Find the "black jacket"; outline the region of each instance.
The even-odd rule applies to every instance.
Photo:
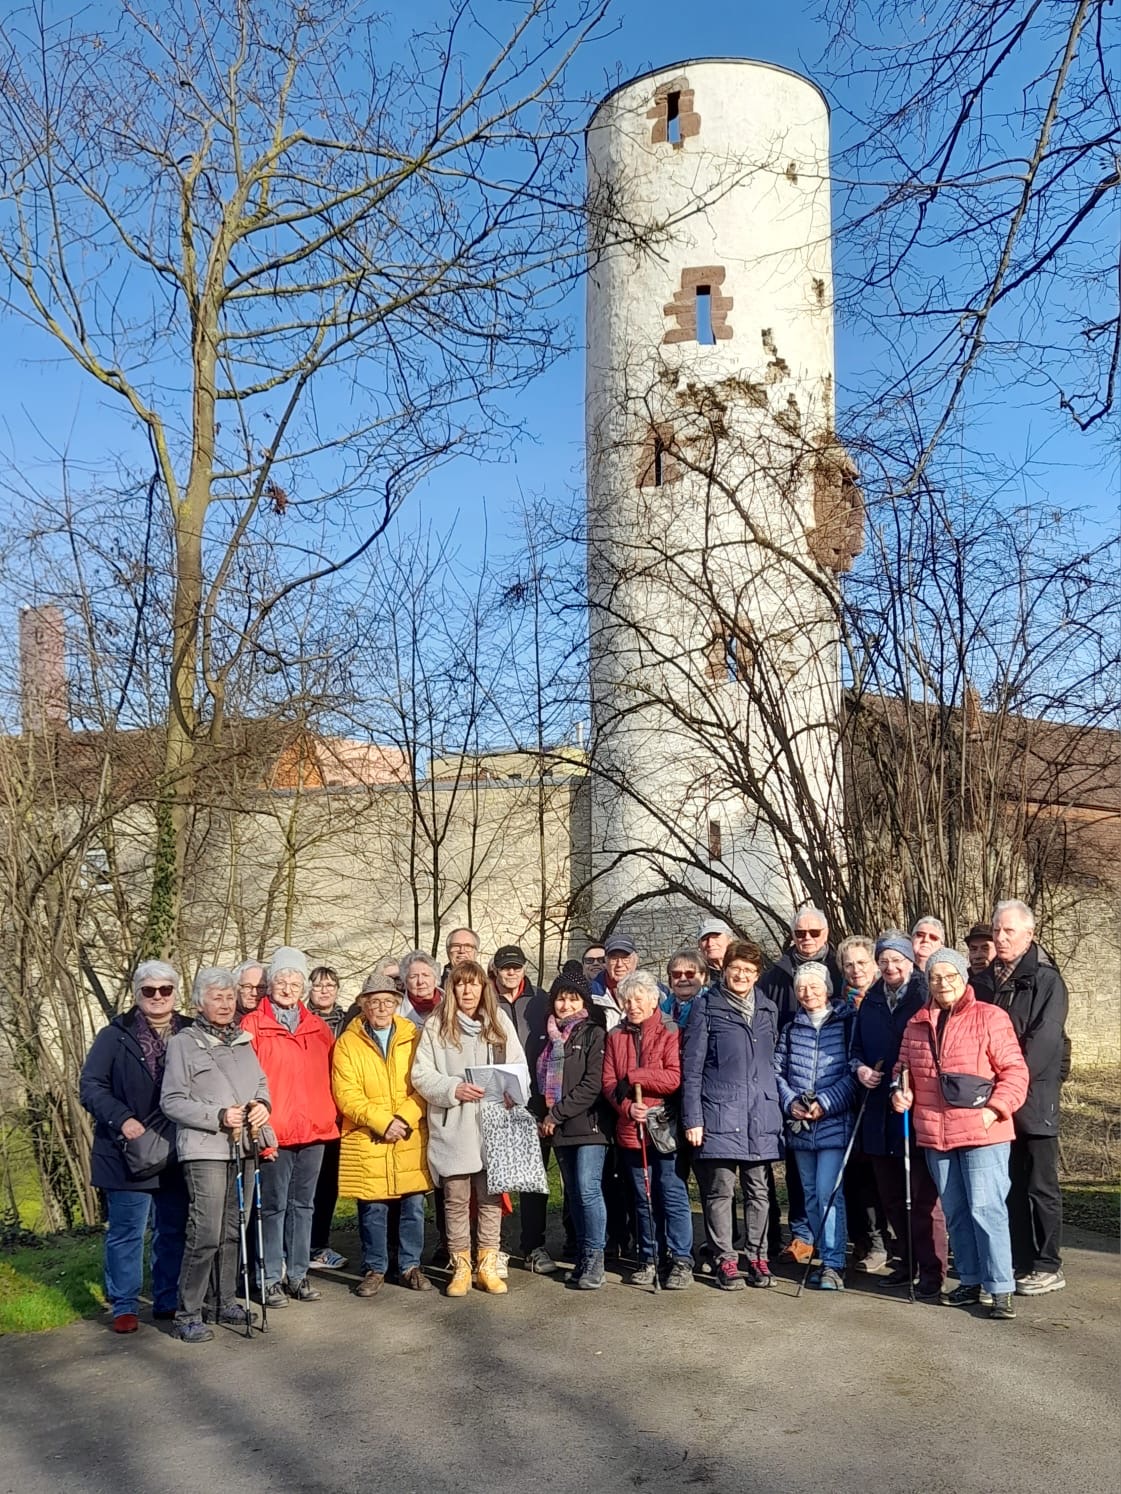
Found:
[[[512,1004],[500,998],[500,1009],[504,1008],[514,1024],[525,1053],[531,1080],[531,1095],[539,1095],[537,1076],[537,1059],[546,1040],[546,1028],[550,1007],[547,993],[527,979],[524,984],[523,991]]]
[[[95,1122],[91,1161],[91,1182],[95,1188],[153,1192],[163,1187],[182,1185],[180,1169],[174,1164],[150,1178],[137,1182],[127,1169],[121,1149],[121,1126],[131,1117],[144,1122],[159,1106],[160,1088],[147,1069],[135,1031],[139,1014],[135,1008],[116,1017],[96,1035],[80,1075],[79,1098]],[[183,1027],[191,1025],[191,1019],[179,1017]]]
[[[977,998],[1002,1007],[1008,1012],[1029,1070],[1030,1080],[1026,1101],[1013,1117],[1017,1136],[1054,1136],[1058,1134],[1060,1088],[1069,1068],[1069,1047],[1064,1030],[1070,1001],[1065,983],[1055,967],[1041,960],[1038,943],[1033,942],[1020,960],[1008,985],[996,990],[993,964],[970,979]]]
[[[799,1009],[793,986],[794,975],[798,966],[808,962],[797,957],[793,949],[788,948],[776,963],[765,972],[757,983],[756,990],[769,998],[777,1009],[779,1031],[792,1020]],[[845,983],[831,943],[821,954],[813,957],[813,961],[824,965],[828,971],[832,981],[832,997],[839,1000],[844,997]]]
[[[903,1121],[890,1105],[890,1088],[893,1067],[898,1059],[903,1033],[909,1021],[925,1004],[928,992],[924,974],[915,966],[893,1013],[889,1007],[883,979],[878,979],[869,989],[855,1015],[850,1048],[850,1066],[854,1074],[859,1065],[873,1067],[882,1060],[882,1078],[879,1085],[867,1091],[860,1084],[857,1099],[858,1107],[866,1092],[867,1096],[858,1140],[865,1154],[871,1156],[903,1156]]]
[[[597,1010],[566,1043],[561,1098],[547,1116],[558,1123],[551,1139],[553,1146],[606,1145],[610,1137],[610,1117],[602,1092],[602,1081],[606,1033]],[[544,1099],[539,1103],[544,1116]]]

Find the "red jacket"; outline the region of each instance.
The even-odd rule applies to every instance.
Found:
[[[637,1030],[628,1022],[624,1022],[607,1034],[603,1070],[603,1093],[619,1116],[616,1129],[616,1141],[623,1148],[638,1148],[640,1144],[637,1125],[630,1117],[634,1084],[641,1084],[644,1104],[655,1106],[675,1093],[681,1085],[680,1042],[678,1030],[667,1027],[658,1008]],[[624,1080],[629,1088],[621,1100],[616,1093]],[[641,1034],[641,1061],[639,1061],[637,1039],[640,1030]]]
[[[1027,1094],[1029,1073],[1007,1012],[978,1000],[969,986],[951,1009],[943,1030],[939,1059],[943,1071],[997,1079],[988,1107],[1001,1117],[986,1131],[980,1109],[951,1108],[944,1102],[930,1039],[936,1039],[937,1010],[928,1002],[911,1018],[904,1031],[896,1073],[903,1064],[909,1067],[914,1098],[912,1114],[917,1145],[942,1151],[1014,1140],[1013,1113],[1021,1107]]]
[[[327,1025],[301,1002],[296,1033],[291,1033],[276,1018],[270,999],[263,998],[256,1009],[242,1017],[241,1026],[248,1033],[268,1083],[272,1106],[271,1121],[281,1147],[329,1141],[339,1138],[336,1108],[331,1089],[331,1053],[335,1039]]]

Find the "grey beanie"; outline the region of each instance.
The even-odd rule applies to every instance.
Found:
[[[928,959],[925,972],[928,980],[934,966],[940,964],[947,964],[955,970],[967,985],[970,978],[966,958],[955,949],[943,946],[932,953]]]
[[[267,971],[267,978],[270,983],[281,971],[292,971],[301,975],[306,983],[309,978],[310,970],[306,953],[294,947],[281,946],[272,954]]]
[[[807,979],[816,977],[823,982],[827,996],[831,998],[833,994],[833,982],[829,971],[825,964],[817,961],[806,961],[796,968],[793,978],[793,988],[796,992],[799,986],[805,983]]]
[[[900,933],[889,933],[878,938],[875,945],[875,957],[877,961],[884,952],[894,952],[900,954],[910,962],[914,964],[914,951],[910,940],[904,935]]]

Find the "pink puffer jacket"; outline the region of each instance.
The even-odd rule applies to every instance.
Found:
[[[904,1064],[910,1071],[914,1100],[912,1116],[917,1145],[942,1151],[1014,1140],[1013,1113],[1024,1103],[1030,1076],[1010,1020],[1004,1009],[978,1001],[969,986],[951,1009],[943,1031],[939,1060],[943,1072],[974,1075],[997,1080],[988,1107],[1000,1117],[986,1131],[980,1109],[951,1108],[944,1101],[931,1042],[936,1039],[937,1010],[929,1002],[915,1014],[905,1028],[895,1075]]]

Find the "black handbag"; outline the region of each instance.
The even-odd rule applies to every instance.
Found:
[[[944,1102],[949,1108],[982,1108],[987,1105],[995,1087],[995,1079],[970,1074],[944,1071],[941,1066],[933,1032],[928,1024],[927,1032]]]
[[[148,1180],[162,1172],[175,1157],[175,1127],[161,1111],[157,1110],[141,1122],[146,1128],[140,1137],[132,1139],[119,1138],[125,1164],[131,1178],[136,1182]]]
[[[663,1155],[671,1155],[677,1152],[680,1119],[677,1104],[673,1101],[664,1101],[648,1111],[645,1124],[650,1141],[658,1152]]]

